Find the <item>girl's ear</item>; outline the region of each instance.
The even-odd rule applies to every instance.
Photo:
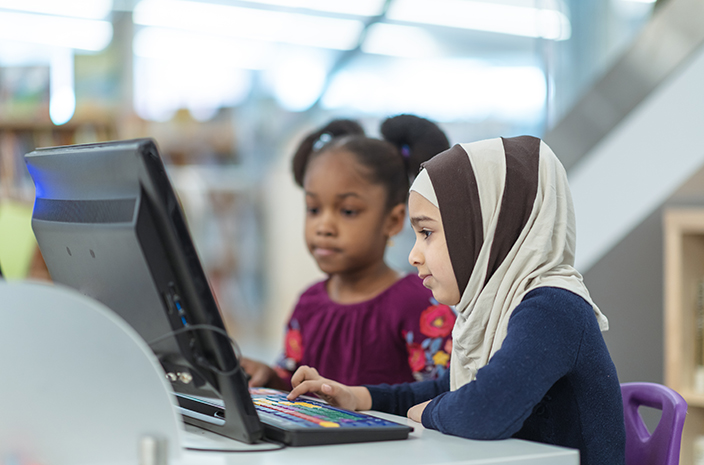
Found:
[[[393,207],[391,211],[387,215],[386,220],[385,231],[389,238],[390,237],[394,236],[401,232],[403,227],[406,215],[406,205],[402,203]]]

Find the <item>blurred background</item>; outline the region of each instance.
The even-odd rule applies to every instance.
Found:
[[[37,147],[144,137],[156,138],[182,201],[194,239],[229,328],[252,356],[271,361],[280,347],[283,324],[300,291],[321,276],[303,244],[303,197],[293,183],[288,165],[296,145],[305,134],[335,117],[357,118],[373,136],[384,117],[411,112],[438,122],[454,144],[489,137],[529,134],[543,137],[630,46],[659,5],[651,0],[506,0],[484,1],[456,0],[0,0],[0,208],[2,235],[0,261],[8,277],[48,278],[28,225],[34,193],[22,156]],[[401,238],[388,254],[395,267],[405,270],[410,241]]]
[[[357,118],[372,137],[385,117],[410,112],[437,121],[453,144],[491,137],[529,134],[546,139],[568,170],[578,218],[577,264],[598,303],[610,319],[613,327],[605,336],[622,380],[663,381],[663,267],[661,215],[665,205],[704,205],[701,135],[704,124],[704,1],[698,0],[117,0],[0,0],[0,263],[8,279],[49,279],[29,226],[34,192],[22,156],[37,147],[144,137],[155,138],[183,204],[194,240],[229,329],[248,355],[271,363],[281,348],[284,324],[300,292],[321,277],[303,242],[304,202],[290,174],[290,159],[301,137],[335,117]],[[389,251],[389,261],[400,270],[408,270],[406,259],[411,243],[406,231]]]

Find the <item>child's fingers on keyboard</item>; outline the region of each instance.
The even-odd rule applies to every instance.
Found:
[[[316,393],[321,391],[322,379],[316,380],[307,380],[302,382],[296,386],[291,391],[287,396],[288,400],[293,400],[299,396],[308,393]]]
[[[305,365],[298,368],[291,378],[291,382],[294,387],[306,380],[315,379],[321,378],[320,376],[315,368],[310,367]]]

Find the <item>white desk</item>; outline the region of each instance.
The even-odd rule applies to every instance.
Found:
[[[190,426],[195,433],[183,434],[164,372],[154,354],[134,330],[105,307],[73,291],[59,287],[25,283],[9,284],[0,282],[0,299],[4,320],[0,328],[0,351],[14,356],[0,358],[0,374],[14,382],[0,383],[0,461],[6,457],[19,457],[26,461],[53,465],[98,464],[137,464],[138,443],[147,435],[165,440],[171,459],[168,465],[297,465],[339,464],[348,465],[401,464],[405,465],[450,464],[481,465],[579,465],[578,451],[519,440],[475,441],[444,435],[403,418],[374,412],[378,416],[414,426],[415,430],[407,440],[325,446],[302,447],[271,451],[251,451],[252,447]],[[183,443],[201,447],[218,445],[222,448],[251,449],[246,452],[208,452],[180,450]],[[269,444],[254,446],[270,448]]]
[[[579,465],[579,452],[575,450],[515,439],[495,441],[476,441],[445,435],[436,431],[427,429],[408,419],[377,412],[367,412],[381,417],[408,424],[416,429],[407,440],[323,446],[293,447],[275,451],[245,452],[214,452],[186,451],[181,459],[172,463],[176,465],[234,465],[238,464],[259,465],[292,465],[296,464],[315,465],[367,465],[380,464],[427,465],[431,464],[494,465],[504,464],[519,465]]]

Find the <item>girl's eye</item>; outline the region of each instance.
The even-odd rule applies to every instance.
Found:
[[[424,229],[420,231],[420,234],[424,236],[425,240],[426,239],[431,236],[432,232],[432,231]]]
[[[318,213],[319,209],[316,207],[307,207],[307,209],[306,210],[309,215],[314,215]]]
[[[347,216],[350,217],[355,216],[358,212],[357,210],[349,209],[342,209],[341,212],[343,216]]]

